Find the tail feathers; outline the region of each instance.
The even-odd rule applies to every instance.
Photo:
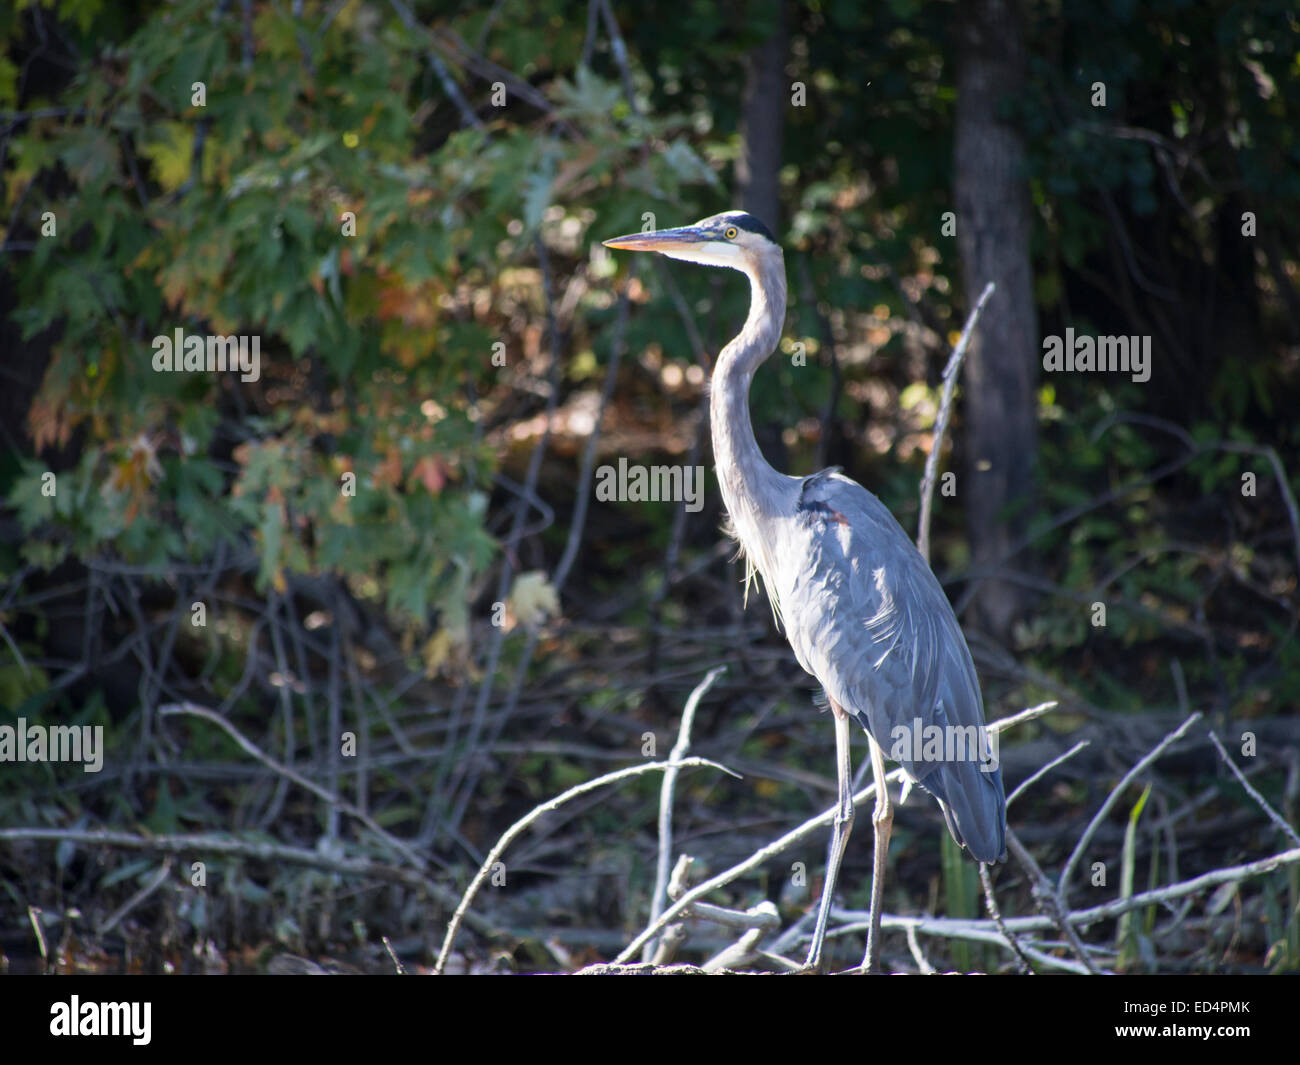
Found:
[[[967,849],[976,860],[987,864],[1006,859],[1005,833],[1006,829],[1005,794],[1000,768],[985,772],[977,761],[964,760],[948,763],[921,763],[905,760],[899,763],[911,778],[936,798],[955,842]],[[847,713],[871,736],[887,736],[891,734],[886,720],[877,721],[875,730],[868,713],[848,708]],[[941,724],[948,722],[940,703]],[[930,771],[923,776],[917,771],[928,767]]]
[[[942,765],[921,780],[919,784],[936,797],[955,842],[967,848],[976,860],[987,864],[1006,858],[1005,832],[1006,828],[1004,791],[1000,771],[984,772],[973,762],[957,765]]]

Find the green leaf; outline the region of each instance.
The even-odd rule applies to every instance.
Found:
[[[1152,790],[1152,785],[1148,784],[1130,812],[1123,841],[1120,892],[1120,900],[1125,901],[1132,897],[1136,860],[1136,833],[1138,821]],[[1119,952],[1118,969],[1128,969],[1141,954],[1134,911],[1130,910],[1120,916],[1117,929],[1117,948]]]

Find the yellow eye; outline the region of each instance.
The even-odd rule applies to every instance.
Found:
[[[738,229],[735,227],[727,227],[724,231],[724,237],[729,240],[732,240],[736,238],[738,234]]]

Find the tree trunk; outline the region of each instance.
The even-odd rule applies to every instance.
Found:
[[[774,21],[773,30],[765,40],[751,51],[747,60],[747,71],[741,123],[741,151],[736,164],[736,179],[742,208],[764,222],[774,234],[779,234],[779,171],[781,164],[785,110],[789,104],[785,65],[788,48],[788,39],[783,0],[770,0],[768,9]]]
[[[1030,262],[1031,209],[1022,137],[1004,116],[1006,107],[1024,93],[1024,47],[1019,9],[1014,0],[968,0],[959,7],[954,193],[957,210],[957,233],[968,299],[975,299],[990,279],[998,286],[980,318],[967,373],[967,471],[961,493],[967,504],[974,568],[1015,567],[1021,563],[1004,557],[1027,525],[1035,451],[1036,389],[1040,350]],[[1027,603],[1023,589],[1004,580],[983,582],[975,601],[977,621],[1004,641]]]

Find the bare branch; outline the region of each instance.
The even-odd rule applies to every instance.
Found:
[[[987,731],[994,733],[1000,733],[1012,727],[1038,718],[1057,708],[1059,704],[1054,699],[1026,709],[1008,717],[989,722],[986,727]]]
[[[1067,926],[1085,929],[1098,922],[1110,920],[1130,911],[1205,892],[1225,883],[1243,881],[1300,863],[1300,848],[1293,848],[1253,862],[1211,871],[1191,879],[1171,884],[1085,909],[1070,911],[1064,914]],[[948,918],[914,918],[884,915],[885,927],[901,928],[910,920],[925,934],[941,935],[960,930],[979,930],[989,934],[997,934],[992,921]],[[1047,915],[1005,918],[1009,930],[1022,933],[1048,930],[1057,926],[1055,919]],[[864,922],[868,915],[863,911],[855,911],[850,914],[858,922]]]
[[[1020,964],[1022,973],[1032,975],[1033,969],[1020,944],[1011,932],[1006,927],[997,904],[990,874],[986,863],[981,862],[979,866],[979,874],[984,893],[986,907],[997,929],[1016,956]]]
[[[1129,784],[1155,761],[1174,743],[1181,738],[1202,715],[1198,711],[1190,716],[1176,729],[1168,734],[1122,778],[1107,797],[1081,836],[1060,874],[1057,891],[1063,906],[1068,897],[1069,883],[1074,870],[1098,828]]]
[[[1032,892],[1036,902],[1052,924],[1059,929],[1079,958],[1088,973],[1095,975],[1100,974],[1086,948],[1067,918],[1062,895],[1055,889],[1037,862],[1019,840],[1015,833],[1008,829],[1007,834],[1008,849],[1026,871],[1030,878]]]
[[[1300,847],[1300,834],[1278,814],[1249,782],[1233,761],[1215,733],[1211,730],[1206,730],[1209,737],[1222,759],[1251,798],[1257,803],[1267,816],[1291,841]]]
[[[995,290],[995,283],[989,281],[969,315],[958,342],[944,370],[944,382],[941,402],[935,425],[932,444],[926,463],[920,490],[920,515],[918,528],[917,547],[928,564],[930,557],[930,528],[933,492],[937,478],[937,467],[950,416],[954,393],[960,370],[976,324],[984,306]]]
[[[207,709],[187,702],[160,706],[157,711],[160,717],[187,715],[201,718],[219,726],[247,753],[282,777],[298,785],[329,804],[361,822],[364,826],[417,869],[425,870],[428,862],[406,843],[385,830],[367,814],[351,803],[303,776],[295,770],[278,762],[250,741],[226,719]]]
[[[921,950],[917,936],[915,924],[908,923],[905,930],[908,946],[922,974],[929,975],[933,974],[937,971]]]
[[[170,873],[174,860],[169,856],[157,868],[146,883],[97,928],[98,935],[104,935],[113,929],[121,920],[158,889],[165,881]]]
[[[500,838],[489,853],[461,899],[448,926],[440,953],[434,968],[436,974],[442,973],[462,920],[479,889],[506,848],[532,824],[545,814],[558,808],[576,797],[614,782],[646,773],[677,767],[696,766],[708,766],[733,776],[738,776],[724,766],[710,760],[696,757],[678,763],[657,762],[628,767],[602,776],[579,785],[539,805],[510,827]]]
[[[457,896],[418,871],[372,861],[368,859],[332,856],[313,848],[301,848],[260,840],[249,840],[208,834],[142,835],[127,832],[75,830],[40,828],[0,828],[0,841],[18,841],[23,840],[73,843],[163,854],[190,855],[197,853],[238,857],[274,863],[318,869],[335,874],[393,882],[424,890],[434,899],[450,907],[456,904]],[[478,931],[487,935],[494,930],[488,921],[471,914],[465,920]]]
[[[1026,790],[1052,770],[1082,750],[1090,746],[1090,740],[1083,740],[1061,755],[1044,765],[1025,780],[1008,797],[1006,802],[1007,808]]]
[[[680,916],[690,905],[710,892],[735,880],[761,865],[811,834],[830,825],[836,815],[837,807],[833,806],[760,849],[742,861],[691,889],[647,926],[614,960],[619,964],[624,964],[669,923]],[[992,723],[988,727],[990,731],[1001,732],[1008,728],[1043,715],[1056,706],[1056,702],[1047,702]],[[874,782],[854,794],[853,801],[855,807],[875,796]],[[903,769],[896,769],[887,775],[886,781],[901,782],[906,778]]]
[[[691,731],[696,710],[703,696],[726,670],[726,666],[719,666],[709,671],[691,693],[684,708],[677,741],[670,754],[669,767],[662,779],[658,824],[659,846],[655,884],[651,900],[650,921],[654,920],[661,911],[667,896],[672,846],[672,810],[675,785],[681,761],[689,750]],[[654,955],[655,942],[647,943],[643,953],[643,961],[650,961]]]

